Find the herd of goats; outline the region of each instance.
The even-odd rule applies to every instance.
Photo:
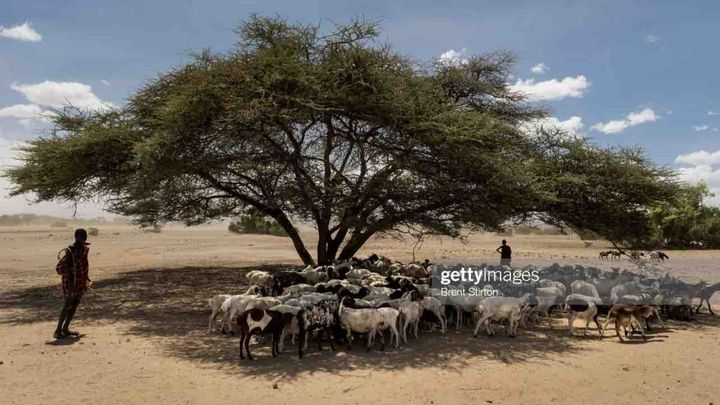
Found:
[[[288,334],[298,345],[298,354],[301,359],[311,337],[317,338],[318,349],[322,351],[322,341],[326,338],[334,351],[336,342],[346,342],[349,350],[356,335],[365,335],[367,350],[371,349],[377,337],[384,350],[386,332],[395,348],[408,341],[408,332],[417,340],[420,323],[425,321],[432,331],[439,328],[445,334],[450,321],[457,329],[475,322],[474,337],[484,328],[490,337],[498,326],[505,327],[508,336],[514,337],[518,327],[545,319],[552,328],[550,320],[553,312],[567,313],[569,334],[574,335],[573,324],[577,318],[585,321],[584,335],[588,332],[591,320],[595,323],[601,337],[611,321],[620,340],[639,334],[646,340],[645,331],[656,323],[663,327],[662,318],[689,321],[705,302],[711,314],[710,298],[720,287],[720,283],[709,285],[704,282],[689,284],[669,275],[654,277],[625,270],[603,271],[593,267],[553,265],[542,269],[533,268],[540,277],[537,282],[520,284],[504,282],[492,284],[496,295],[483,298],[440,294],[438,273],[461,268],[460,264],[452,266],[424,263],[402,264],[374,254],[365,260],[355,259],[330,266],[323,266],[277,272],[251,271],[245,275],[250,285],[244,294],[234,295],[219,294],[208,300],[212,311],[207,332],[213,333],[218,317],[222,317],[222,333],[240,334],[240,359],[253,359],[249,349],[251,335],[272,335],[272,357],[281,353]],[[487,270],[514,271],[506,266],[483,266]],[[692,307],[694,298],[700,298],[700,305]],[[602,315],[606,321],[601,325],[597,318]]]

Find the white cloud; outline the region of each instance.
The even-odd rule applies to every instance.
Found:
[[[561,122],[557,117],[549,117],[531,121],[524,125],[524,130],[531,133],[541,128],[547,130],[559,129],[565,132],[569,135],[581,135],[580,131],[583,126],[582,118],[578,116],[573,116],[568,119]]]
[[[45,80],[47,81],[35,84],[22,84],[12,83],[11,88],[21,93],[30,101],[36,104],[49,107],[60,108],[65,105],[69,104],[82,109],[96,110],[105,108],[112,107],[112,103],[102,101],[94,94],[90,85],[74,82],[58,82]]]
[[[546,73],[549,69],[549,67],[543,63],[539,63],[531,68],[530,71],[533,73],[538,74],[542,74]]]
[[[566,77],[560,80],[554,79],[537,82],[533,79],[524,80],[520,79],[514,84],[509,87],[516,92],[524,93],[530,101],[555,100],[560,100],[568,97],[575,98],[581,98],[590,86],[590,82],[582,75],[574,77]]]
[[[705,124],[701,125],[696,125],[692,126],[692,129],[695,131],[704,131],[709,129],[709,126]]]
[[[712,111],[713,110],[707,112],[708,117],[709,116],[715,116],[720,115],[720,112]]]
[[[645,36],[645,42],[648,43],[655,43],[660,41],[662,39],[659,36],[652,34]]]
[[[20,41],[25,42],[37,42],[42,40],[42,35],[36,31],[32,28],[29,22],[25,22],[24,24],[15,26],[10,28],[7,28],[3,26],[0,26],[0,37],[3,37]]]
[[[11,118],[28,119],[37,118],[43,111],[41,107],[35,104],[16,104],[8,107],[0,108],[0,118]]]
[[[607,134],[614,134],[619,133],[625,130],[629,126],[627,121],[623,120],[614,120],[606,123],[597,123],[592,126],[591,129]]]
[[[465,64],[469,61],[461,56],[466,52],[466,48],[462,48],[459,52],[453,49],[447,51],[440,55],[439,62],[443,64],[455,66]]]
[[[110,81],[106,80],[107,79],[102,79],[101,81],[101,85],[102,84],[106,86],[110,86],[111,85]]]
[[[692,153],[683,155],[678,155],[675,160],[675,163],[682,166],[711,166],[720,164],[720,151],[718,151],[711,153],[704,150],[693,152]]]
[[[632,112],[626,115],[625,119],[619,120],[613,120],[606,123],[597,123],[592,126],[591,129],[607,134],[616,134],[623,131],[629,127],[655,121],[661,118],[660,116],[656,114],[651,108],[646,108],[637,112]]]
[[[655,114],[653,110],[649,108],[646,108],[639,112],[632,112],[627,115],[627,119],[630,126],[638,125],[643,123],[656,121],[660,117]]]
[[[705,183],[709,189],[716,196],[706,199],[705,203],[713,205],[720,205],[720,167],[720,150],[714,152],[710,152],[703,150],[676,156],[675,163],[680,167],[678,170],[680,180],[693,184],[701,182]]]

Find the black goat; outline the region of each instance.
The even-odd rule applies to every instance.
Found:
[[[282,295],[284,288],[294,285],[299,284],[306,283],[306,278],[301,274],[297,272],[289,271],[282,271],[284,272],[279,272],[273,275],[272,295],[277,296]]]
[[[281,334],[284,328],[292,322],[293,315],[289,313],[282,313],[277,311],[265,310],[258,308],[253,308],[243,312],[237,319],[238,327],[240,331],[240,358],[245,359],[243,352],[243,346],[249,360],[253,359],[249,349],[249,342],[252,335],[272,334],[272,356],[275,357],[280,353],[279,348],[279,343]]]

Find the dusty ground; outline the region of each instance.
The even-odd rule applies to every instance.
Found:
[[[101,236],[91,238],[91,276],[96,282],[79,310],[75,327],[86,335],[79,340],[57,344],[50,338],[60,303],[60,292],[54,271],[55,253],[70,242],[71,229],[33,228],[0,228],[0,375],[2,404],[56,404],[73,401],[97,404],[134,404],[317,403],[418,403],[429,404],[490,403],[495,404],[550,403],[618,404],[622,403],[703,404],[720,401],[720,389],[714,380],[720,372],[720,319],[704,314],[694,323],[671,322],[666,329],[654,333],[648,342],[621,344],[613,337],[567,337],[560,318],[553,329],[541,327],[521,331],[516,339],[501,337],[473,339],[470,332],[424,333],[410,345],[381,352],[315,350],[300,362],[291,351],[273,360],[266,348],[253,348],[257,361],[238,364],[237,339],[205,333],[208,313],[204,299],[215,293],[239,291],[245,283],[243,274],[252,269],[298,263],[289,241],[283,238],[233,235],[220,228],[169,228],[158,234],[142,233],[127,227],[101,227]],[[507,238],[514,250],[514,265],[573,263],[605,267],[630,267],[628,261],[602,262],[597,259],[598,251],[607,247],[598,242],[589,247],[570,237],[526,236]],[[496,262],[495,248],[501,238],[494,235],[475,235],[467,246],[453,241],[427,241],[417,253],[419,259],[472,262]],[[670,252],[671,262],[662,266],[691,282],[698,279],[720,281],[717,263],[720,251]],[[412,243],[380,238],[369,243],[363,255],[372,251],[402,260],[411,259]]]

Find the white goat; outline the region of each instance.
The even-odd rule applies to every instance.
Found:
[[[219,315],[224,315],[224,311],[222,308],[223,303],[234,295],[222,294],[218,294],[208,300],[209,305],[211,309],[211,314],[209,320],[208,333],[212,332],[214,323]],[[251,285],[248,289],[243,295],[260,295],[262,291],[261,287],[257,285]]]
[[[580,294],[571,294],[566,297],[565,302],[569,312],[568,317],[568,326],[570,335],[574,334],[573,326],[575,319],[580,318],[586,321],[583,335],[586,335],[589,328],[589,324],[591,320],[594,320],[599,329],[601,330],[599,323],[597,321],[598,310],[597,305],[601,304],[601,300],[597,297]]]
[[[371,350],[374,338],[378,330],[385,327],[385,318],[379,309],[356,309],[348,308],[343,305],[345,300],[341,300],[338,312],[340,324],[347,332],[348,348],[352,348],[353,332],[360,333],[367,333],[367,349]],[[384,340],[383,345],[384,348]]]
[[[382,331],[386,329],[390,329],[390,344],[392,345],[393,337],[395,341],[395,348],[399,347],[400,333],[397,327],[400,315],[400,311],[393,308],[384,307],[377,309],[382,317],[384,322],[379,328],[378,331]],[[382,337],[383,343],[384,348],[384,337]]]
[[[508,297],[488,297],[481,301],[475,308],[478,315],[478,319],[473,336],[477,337],[481,326],[485,323],[487,334],[491,337],[494,333],[491,328],[490,322],[508,320],[507,336],[514,337],[520,320],[522,309],[527,303],[530,294],[527,294],[520,298]]]
[[[273,284],[273,278],[268,272],[256,270],[254,270],[247,273],[246,277],[252,285],[253,284],[263,286],[270,288]]]

